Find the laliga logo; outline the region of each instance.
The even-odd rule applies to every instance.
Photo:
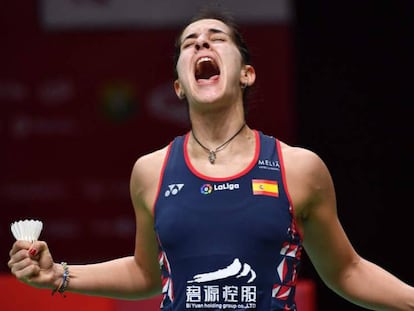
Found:
[[[214,191],[221,191],[230,190],[228,191],[236,190],[240,188],[240,185],[236,183],[225,183],[223,184],[213,184],[215,185],[207,184],[203,184],[200,189],[201,194],[207,195],[212,193]]]
[[[201,194],[207,195],[212,193],[213,189],[212,185],[210,184],[203,184],[200,189]]]

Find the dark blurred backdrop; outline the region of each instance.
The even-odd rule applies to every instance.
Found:
[[[409,196],[412,190],[413,137],[413,101],[412,84],[414,41],[414,1],[296,1],[297,21],[295,25],[296,85],[299,143],[318,152],[330,168],[337,188],[338,210],[343,225],[355,247],[361,255],[377,263],[412,284],[414,279],[414,259],[407,253],[413,238],[412,201]],[[320,310],[360,310],[330,294],[326,287],[318,287]],[[313,275],[311,269],[305,269]]]

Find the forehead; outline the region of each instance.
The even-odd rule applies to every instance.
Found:
[[[201,19],[190,24],[185,28],[180,38],[184,38],[192,34],[198,34],[200,33],[207,32],[211,29],[214,29],[219,30],[225,33],[230,34],[230,30],[228,26],[226,24],[219,20],[213,19]]]

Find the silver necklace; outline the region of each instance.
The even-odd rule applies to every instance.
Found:
[[[216,159],[216,156],[217,152],[221,151],[242,131],[246,124],[247,123],[243,123],[243,124],[237,132],[226,141],[222,144],[217,147],[213,150],[210,149],[205,146],[198,140],[193,131],[191,131],[192,135],[194,139],[202,148],[208,152],[208,158],[211,164],[214,164]]]

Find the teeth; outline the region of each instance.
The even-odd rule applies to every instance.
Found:
[[[203,57],[199,59],[196,64],[198,65],[199,64],[206,61],[212,61],[210,62],[214,61],[209,57]]]

